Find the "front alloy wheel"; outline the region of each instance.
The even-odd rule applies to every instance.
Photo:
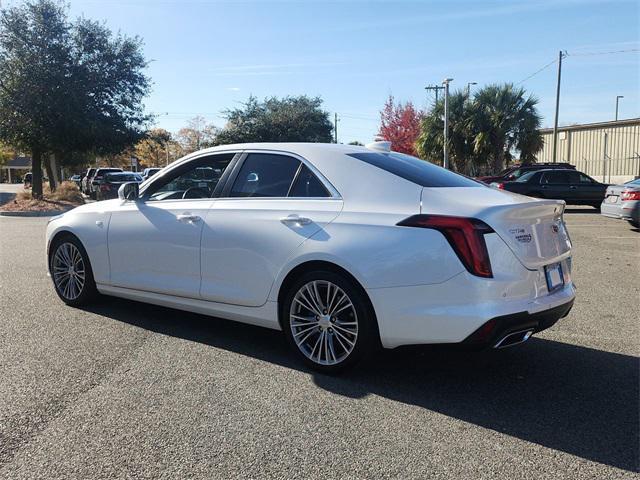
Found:
[[[95,295],[97,291],[88,257],[81,243],[74,236],[67,235],[51,246],[49,261],[50,265],[50,271],[56,292],[61,299],[69,305],[77,306],[85,303]]]
[[[362,292],[349,280],[333,272],[313,272],[307,274],[292,286],[283,313],[286,317],[285,333],[294,349],[302,356],[305,362],[315,369],[328,373],[338,371],[360,359],[372,345],[372,315]]]

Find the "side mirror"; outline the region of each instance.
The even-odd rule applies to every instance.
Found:
[[[121,185],[118,190],[118,198],[123,201],[137,200],[139,196],[139,184],[136,182],[128,182]]]

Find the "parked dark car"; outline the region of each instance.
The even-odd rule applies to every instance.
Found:
[[[515,181],[509,182],[493,182],[492,186],[509,191],[525,195],[542,198],[564,200],[567,204],[580,205],[590,205],[599,209],[604,198],[608,185],[598,182],[587,175],[574,169],[547,169],[527,172]]]
[[[575,166],[568,163],[553,163],[549,162],[547,163],[538,163],[523,165],[517,164],[509,167],[494,176],[485,176],[477,177],[476,179],[488,184],[494,182],[515,181],[523,175],[528,172],[546,169],[575,169]]]
[[[123,183],[132,182],[142,182],[142,178],[138,173],[130,172],[115,172],[113,173],[108,173],[104,174],[100,181],[97,191],[97,200],[105,200],[119,197],[118,196],[118,190]]]
[[[90,182],[94,175],[96,170],[95,168],[88,168],[81,182],[80,188],[82,193],[86,195],[90,195],[90,186],[91,186]]]
[[[122,172],[122,168],[97,168],[93,176],[89,182],[89,196],[93,199],[97,199],[97,193],[99,189],[99,185],[101,181],[105,174],[110,173]]]

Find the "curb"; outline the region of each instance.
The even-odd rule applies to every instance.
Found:
[[[64,210],[38,211],[0,211],[0,216],[21,217],[45,217],[59,215],[67,212],[72,209],[66,209]]]

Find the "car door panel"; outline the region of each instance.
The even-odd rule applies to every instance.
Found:
[[[110,283],[115,286],[173,295],[198,298],[200,285],[200,241],[205,217],[214,200],[208,199],[183,200],[147,202],[139,201],[126,203],[112,214],[108,235],[108,247],[110,263]]]
[[[259,306],[265,304],[276,275],[289,256],[309,237],[323,238],[323,228],[336,218],[342,208],[342,199],[239,198],[216,199],[207,215],[203,232],[201,253],[202,271],[201,297],[206,300],[248,306]]]

